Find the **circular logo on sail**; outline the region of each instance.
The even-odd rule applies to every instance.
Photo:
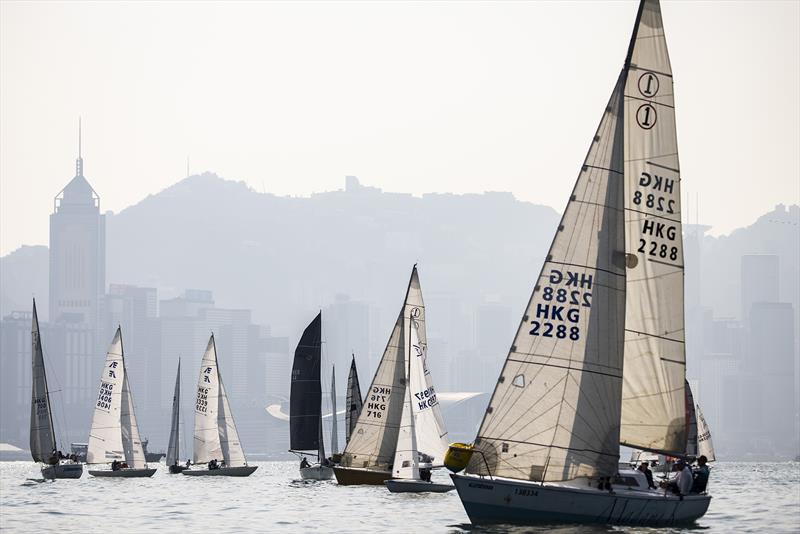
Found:
[[[646,72],[641,75],[638,81],[638,88],[641,94],[646,97],[652,97],[656,95],[659,89],[659,79],[653,72]]]
[[[657,116],[656,109],[651,104],[647,103],[640,106],[637,111],[636,116],[637,122],[640,127],[644,129],[651,129],[655,124],[657,120]]]
[[[419,317],[421,313],[421,311],[418,307],[414,307],[411,311],[410,316],[415,319]]]

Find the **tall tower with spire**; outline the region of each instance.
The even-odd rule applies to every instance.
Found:
[[[78,154],[76,162],[75,175],[54,199],[54,210],[50,217],[50,245],[49,254],[50,276],[50,322],[80,323],[88,326],[88,335],[94,338],[97,334],[98,316],[105,289],[105,217],[100,212],[100,198],[84,176],[81,141],[81,125],[79,119]],[[94,347],[97,339],[84,341]]]

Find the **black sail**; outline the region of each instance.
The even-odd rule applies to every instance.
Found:
[[[299,451],[312,450],[316,451],[320,449],[321,401],[321,383],[320,379],[321,361],[321,314],[320,312],[304,331],[295,352],[291,381],[290,406],[290,449]]]
[[[346,419],[346,442],[348,442],[356,424],[363,404],[358,377],[354,354],[353,356],[351,366],[348,378],[347,393],[347,406],[345,415]]]

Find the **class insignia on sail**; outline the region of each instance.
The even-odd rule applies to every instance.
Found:
[[[658,0],[641,0],[625,62],[605,108],[539,276],[532,282],[534,287],[471,450],[451,449],[454,468],[467,459],[465,474],[451,474],[468,517],[474,523],[592,522],[655,525],[691,522],[705,514],[711,498],[705,494],[674,494],[651,490],[644,472],[618,468],[620,444],[670,456],[684,456],[687,436],[683,295],[683,259],[679,168],[672,75]]]

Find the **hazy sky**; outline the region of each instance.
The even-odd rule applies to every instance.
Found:
[[[26,244],[47,244],[52,198],[74,174],[78,115],[83,117],[85,175],[101,196],[102,209],[118,211],[184,178],[189,154],[192,174],[208,170],[277,195],[301,195],[342,188],[345,173],[387,190],[413,193],[506,190],[523,199],[562,210],[624,58],[637,8],[636,2],[292,3],[91,3],[0,2],[0,255]],[[719,234],[749,223],[776,204],[800,202],[800,2],[713,2],[664,2],[662,7],[674,75],[683,188],[695,208],[695,195],[700,197],[700,218]]]

